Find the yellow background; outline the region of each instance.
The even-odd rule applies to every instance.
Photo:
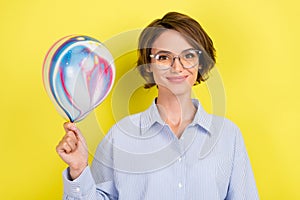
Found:
[[[155,18],[159,18],[168,11],[177,11],[185,13],[197,19],[213,39],[217,51],[218,69],[222,77],[226,93],[226,116],[236,123],[242,131],[252,165],[261,199],[299,199],[300,172],[299,97],[299,44],[300,38],[299,9],[300,3],[296,0],[254,0],[250,1],[236,0],[205,1],[201,0],[154,0],[150,1],[130,0],[112,0],[106,1],[96,0],[74,1],[48,0],[20,0],[0,1],[0,109],[0,151],[1,155],[0,199],[62,199],[62,184],[61,173],[66,166],[56,154],[55,147],[63,134],[62,124],[65,120],[59,116],[44,90],[42,80],[42,62],[47,51],[54,42],[64,36],[76,33],[90,35],[104,42],[125,31],[142,28]],[[105,133],[114,122],[110,107],[111,96],[95,111],[95,115]],[[128,68],[124,67],[125,61],[117,62],[117,81]],[[144,104],[140,101],[136,104],[139,109],[147,106],[155,92],[151,91]],[[202,95],[204,104],[209,108],[209,95]],[[208,92],[200,85],[198,93],[203,89],[203,94]],[[92,119],[82,124],[83,129]],[[135,95],[139,96],[139,89]]]

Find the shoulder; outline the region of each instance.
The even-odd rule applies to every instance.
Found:
[[[220,135],[221,138],[228,140],[235,140],[235,139],[237,135],[241,135],[240,128],[231,120],[225,117],[213,115],[211,115],[211,124],[210,128],[211,134]]]
[[[133,114],[132,114],[125,117],[118,121],[114,126],[114,127],[125,126],[139,126],[142,112],[139,113]]]
[[[139,124],[141,113],[137,113],[137,114],[130,115],[123,118],[113,125],[104,137],[98,146],[99,152],[105,152],[105,151],[109,152],[110,151],[106,149],[113,149],[114,145],[117,145],[126,146],[132,139],[137,138],[140,132]]]
[[[126,135],[135,135],[139,134],[141,125],[141,116],[143,112],[141,112],[139,113],[133,114],[125,117],[120,120],[115,124],[113,125],[107,134],[108,135],[112,135],[110,136],[115,137],[116,135],[120,135],[120,133],[122,133]]]
[[[231,120],[225,117],[215,116],[213,117],[215,118],[221,122],[223,131],[224,132],[228,133],[226,134],[231,134],[236,135],[234,134],[240,133],[240,130],[236,123],[235,123]]]
[[[240,131],[237,125],[232,121],[225,117],[216,115],[215,114],[211,114],[205,111],[205,110],[198,99],[193,99],[194,104],[197,108],[197,110],[194,121],[212,135],[228,134],[232,133],[233,134]]]
[[[127,133],[131,136],[140,136],[141,132],[149,128],[154,124],[158,117],[157,114],[156,108],[154,103],[148,107],[148,109],[138,113],[132,114],[123,118],[116,123],[111,129],[110,132],[120,132]]]
[[[240,130],[239,128],[234,122],[227,118],[223,116],[219,116],[214,114],[210,114],[205,111],[202,107],[199,107],[197,114],[197,120],[196,118],[197,123],[205,129],[206,129],[209,134],[210,132],[210,135],[232,135],[232,136],[240,132]]]
[[[239,128],[234,122],[229,119],[225,117],[209,114],[206,115],[208,122],[210,123],[207,123],[206,128],[208,133],[206,138],[204,142],[201,154],[201,157],[206,157],[211,151],[226,152],[233,152],[233,151],[235,147],[237,138],[242,138],[241,133]]]

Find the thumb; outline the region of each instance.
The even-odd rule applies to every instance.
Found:
[[[80,130],[76,125],[77,124],[73,124],[71,127],[71,130],[75,132],[77,137],[81,140],[84,140],[84,138]]]
[[[85,139],[82,134],[80,130],[76,125],[75,123],[69,122],[65,122],[64,125],[63,125],[66,132],[70,131],[74,132],[74,133],[78,140],[82,142],[82,143],[86,145],[86,143]]]
[[[80,130],[76,125],[75,123],[72,123],[68,124],[68,129],[74,132],[75,134],[75,135],[80,142],[87,148],[86,140],[85,139],[82,134]]]

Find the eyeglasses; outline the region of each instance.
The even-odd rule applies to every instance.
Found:
[[[183,51],[178,55],[177,56],[168,51],[159,51],[159,52],[155,54],[151,54],[150,57],[155,59],[155,63],[157,68],[164,70],[170,69],[174,63],[176,58],[178,58],[179,61],[183,68],[189,69],[194,67],[199,64],[199,56],[202,52],[200,50],[192,49],[188,49]]]

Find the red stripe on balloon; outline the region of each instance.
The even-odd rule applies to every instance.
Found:
[[[73,106],[74,106],[74,102],[71,96],[66,87],[65,82],[63,76],[63,72],[61,67],[59,67],[60,77],[61,82],[62,86],[63,89],[68,99]]]

